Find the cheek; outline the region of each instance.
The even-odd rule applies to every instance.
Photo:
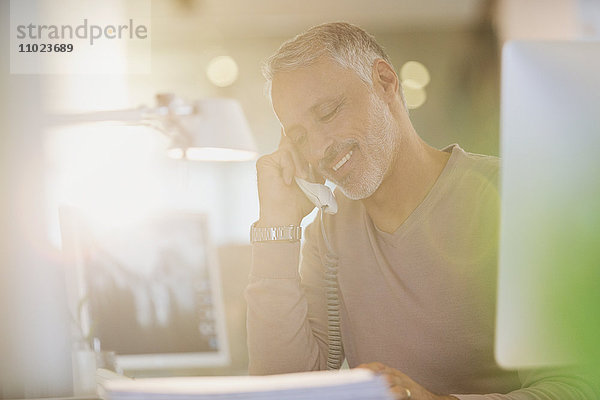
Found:
[[[364,131],[367,125],[362,118],[355,116],[341,116],[332,122],[328,128],[332,134],[335,141],[339,142],[350,139],[360,141],[364,135]]]

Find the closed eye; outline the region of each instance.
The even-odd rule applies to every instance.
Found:
[[[334,110],[327,114],[321,117],[320,116],[320,121],[323,122],[327,122],[331,120],[337,113],[341,107],[341,105],[338,105]]]

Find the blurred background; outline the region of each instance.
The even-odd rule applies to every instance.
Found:
[[[570,39],[584,36],[594,29],[592,17],[598,8],[593,0],[558,0],[540,1],[442,0],[308,1],[301,4],[285,1],[152,0],[151,5],[151,74],[93,75],[46,75],[41,80],[41,109],[55,114],[131,108],[141,105],[153,106],[156,93],[172,93],[188,101],[209,97],[228,97],[239,101],[248,121],[260,154],[272,152],[278,144],[280,128],[263,91],[264,82],[260,70],[262,61],[276,50],[283,41],[313,25],[330,21],[346,21],[359,25],[374,35],[389,54],[395,67],[404,80],[413,123],[421,136],[438,149],[454,142],[471,152],[498,155],[500,48],[506,40],[519,38]],[[73,133],[71,127],[45,131],[44,139],[49,206],[49,235],[58,243],[55,204],[66,201],[93,208],[111,202],[109,198],[116,190],[106,191],[103,183],[122,190],[134,181],[140,192],[129,203],[149,209],[164,200],[178,206],[209,212],[214,238],[218,244],[245,243],[247,236],[247,225],[254,221],[258,204],[254,187],[254,163],[164,163],[156,171],[144,162],[156,165],[158,156],[169,141],[159,135],[99,131],[92,126],[84,136],[79,125]],[[113,56],[112,63],[126,63],[135,56],[135,49],[126,49]],[[104,160],[113,167],[101,172],[102,183],[93,180],[91,174]],[[84,175],[88,186],[73,190],[71,183]],[[127,13],[127,2],[123,2],[123,8],[112,11]],[[126,159],[128,168],[116,164]],[[116,210],[106,210],[106,218]]]
[[[220,273],[230,361],[218,367],[178,371],[191,374],[245,374],[247,365],[244,291],[250,264],[249,225],[259,217],[254,161],[232,162],[195,162],[165,158],[168,139],[160,134],[143,132],[141,128],[90,125],[44,127],[41,116],[153,106],[156,93],[172,93],[187,101],[215,97],[233,98],[240,103],[260,154],[271,153],[278,145],[280,129],[264,91],[260,65],[285,40],[314,25],[325,22],[348,21],[372,33],[388,53],[404,84],[415,128],[428,143],[439,148],[456,142],[469,152],[498,155],[500,58],[501,45],[509,39],[568,39],[597,37],[600,31],[600,8],[597,0],[307,0],[303,2],[264,0],[151,0],[150,4],[151,74],[92,74],[10,75],[4,59],[2,78],[2,149],[3,245],[1,305],[5,320],[1,325],[3,353],[19,357],[10,345],[24,335],[44,350],[37,360],[62,359],[61,350],[71,345],[64,340],[65,327],[56,327],[53,318],[65,318],[61,310],[63,285],[60,274],[64,272],[59,206],[72,205],[100,223],[117,225],[138,221],[159,210],[176,210],[205,215],[211,244]],[[110,63],[127,63],[136,58],[136,49],[123,48],[122,53],[111,55]],[[130,13],[128,2],[124,1],[106,13]],[[8,1],[2,0],[3,27],[8,25]],[[20,327],[20,335],[8,330],[9,326]],[[3,374],[7,373],[10,357],[5,358]],[[14,311],[24,303],[27,311]]]

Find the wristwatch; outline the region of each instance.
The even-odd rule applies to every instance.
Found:
[[[272,241],[282,241],[295,242],[300,240],[302,235],[302,228],[299,226],[293,225],[273,227],[256,227],[256,222],[251,225],[250,234],[250,243]]]

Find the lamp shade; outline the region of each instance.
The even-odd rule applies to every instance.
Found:
[[[256,157],[257,152],[250,128],[240,105],[236,100],[223,98],[206,98],[193,103],[194,111],[189,115],[181,116],[177,118],[173,135],[173,141],[168,151],[169,156],[176,158],[186,158],[190,160],[219,161],[238,161],[251,160]]]

